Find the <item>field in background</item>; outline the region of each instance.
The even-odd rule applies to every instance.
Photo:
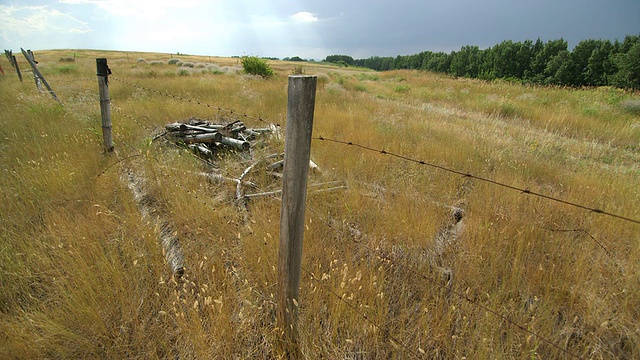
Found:
[[[154,137],[169,123],[193,117],[230,122],[236,117],[217,106],[286,126],[287,77],[301,65],[305,73],[319,75],[313,136],[357,143],[640,220],[640,95],[611,88],[579,89],[543,88],[454,78],[417,71],[376,72],[318,64],[269,62],[277,75],[268,80],[241,74],[240,59],[163,54],[60,50],[34,53],[40,69],[65,106],[38,92],[28,73],[21,84],[3,56],[0,61],[7,74],[0,81],[0,358],[275,358],[279,330],[275,328],[275,293],[280,202],[274,197],[252,200],[245,215],[235,204],[235,185],[210,182],[194,173],[211,170],[188,153]],[[640,358],[640,225],[553,202],[380,154],[326,141],[313,140],[311,156],[321,169],[311,175],[311,182],[346,180],[348,190],[309,195],[300,302],[300,338],[306,358],[595,358]],[[121,171],[126,166],[144,175],[159,213],[171,222],[185,254],[186,272],[182,280],[171,277],[153,223],[143,220]],[[110,83],[116,154],[103,155],[95,58],[106,57],[113,72]],[[219,171],[233,178],[266,155],[283,151],[282,139],[273,138],[249,156],[230,153],[216,161]],[[262,190],[278,190],[279,183],[260,165],[247,177]],[[156,94],[140,86],[215,106],[209,107]],[[452,209],[464,211],[461,223],[452,222]],[[240,117],[248,126],[261,127],[262,121]],[[182,66],[167,63],[176,57]]]

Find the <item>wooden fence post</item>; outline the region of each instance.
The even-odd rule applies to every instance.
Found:
[[[98,80],[100,99],[100,103],[102,126],[104,145],[106,152],[112,152],[114,149],[112,134],[112,125],[110,107],[110,101],[108,85],[108,75],[112,73],[107,64],[107,58],[96,58]]]
[[[17,60],[15,56],[16,55],[12,55],[12,61],[11,61],[14,66],[20,81],[21,83],[23,80],[19,67]]]
[[[46,80],[39,70],[37,68],[36,64],[32,58],[25,50],[21,48],[21,50],[24,56],[32,68],[35,77],[39,78],[40,80],[45,86],[54,99],[55,100],[61,105],[63,106],[62,102],[59,99]]]
[[[12,66],[12,67],[14,66],[12,56],[12,50],[8,50],[4,49],[5,55],[9,62]]]
[[[301,354],[297,339],[298,337],[299,290],[304,229],[307,180],[310,156],[310,151],[317,78],[316,76],[295,75],[288,78],[288,102],[286,126],[282,200],[278,268],[277,311],[277,318],[278,326],[283,333],[282,350],[286,353],[288,358],[300,358]]]
[[[42,86],[42,82],[36,71],[33,71],[34,80],[36,85],[36,88],[41,91],[45,91],[44,90]],[[27,50],[27,54],[30,58],[31,60],[34,64],[38,64],[38,63],[35,59],[35,57],[32,51],[31,50]]]

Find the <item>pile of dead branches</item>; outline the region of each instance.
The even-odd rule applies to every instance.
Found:
[[[211,158],[217,151],[224,150],[249,151],[261,135],[274,133],[277,135],[279,129],[276,125],[270,124],[264,128],[258,128],[248,129],[242,121],[237,120],[227,124],[216,124],[203,120],[195,118],[191,118],[184,122],[178,122],[169,124],[165,126],[167,138],[179,144],[184,145],[199,155],[206,158]]]

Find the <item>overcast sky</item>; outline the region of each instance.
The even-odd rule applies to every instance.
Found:
[[[540,38],[544,41],[561,38],[567,39],[571,48],[584,39],[623,39],[626,34],[640,35],[640,0],[420,0],[370,1],[326,0],[309,1],[299,0],[77,0],[22,1],[0,0],[0,47],[4,49],[94,49],[161,52],[227,56],[236,55],[256,55],[282,58],[295,56],[318,59],[334,54],[344,54],[359,58],[415,54],[425,50],[450,52],[468,44],[486,48],[505,40],[521,41]]]

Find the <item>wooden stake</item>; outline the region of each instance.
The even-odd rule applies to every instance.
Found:
[[[12,55],[12,63],[14,66],[20,81],[21,83],[23,80],[18,64],[17,60],[15,56],[16,55]]]
[[[61,105],[63,105],[44,77],[38,69],[34,61],[30,55],[23,49],[21,47],[21,50],[24,56],[27,60],[30,65],[31,66],[35,76],[39,77],[40,79],[54,99],[55,100]]]
[[[98,80],[100,99],[100,104],[102,124],[103,136],[105,151],[111,153],[114,149],[112,134],[112,125],[110,107],[110,101],[108,85],[108,76],[111,72],[108,67],[106,58],[96,58]]]
[[[289,76],[288,91],[288,102],[286,128],[282,199],[280,230],[279,259],[278,257],[277,321],[279,329],[283,332],[282,347],[288,358],[302,358],[298,340],[299,287],[300,279],[304,229],[307,180],[316,89],[317,76]]]

